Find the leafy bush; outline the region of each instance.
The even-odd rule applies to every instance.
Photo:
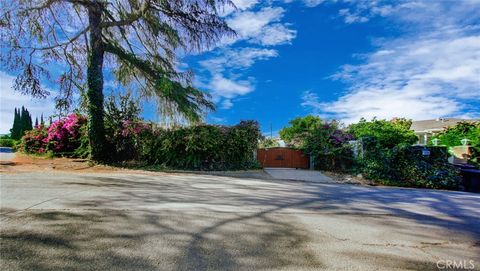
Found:
[[[447,162],[447,154],[445,149],[439,148],[430,148],[431,156],[422,156],[423,147],[419,146],[412,146],[408,144],[400,144],[392,148],[383,148],[376,138],[366,137],[362,139],[363,147],[363,157],[358,160],[359,164],[359,171],[368,179],[379,181],[380,183],[399,186],[450,189],[457,189],[460,179],[458,172],[454,167]]]
[[[269,148],[280,147],[280,145],[278,141],[272,138],[270,138],[266,137],[266,138],[261,139],[259,143],[259,148]]]
[[[302,150],[314,158],[316,169],[329,170],[336,170],[347,171],[351,169],[353,165],[353,153],[347,141],[354,139],[351,135],[339,129],[338,123],[334,121],[326,122],[315,116],[307,116],[303,118],[297,118],[289,122],[291,125],[282,129],[279,135],[292,146]]]
[[[6,138],[2,138],[4,139],[0,139],[0,147],[7,147],[14,148],[17,143],[17,141],[12,139]]]
[[[42,154],[47,152],[47,145],[48,129],[44,126],[39,126],[27,132],[21,139],[21,143],[18,149],[26,153],[37,153]]]
[[[295,147],[300,147],[301,142],[297,141],[302,138],[305,133],[308,133],[318,128],[324,122],[320,118],[316,116],[308,115],[308,116],[296,118],[288,122],[290,125],[280,130],[279,134],[282,140],[283,140],[289,145]]]
[[[87,119],[83,116],[76,114],[71,114],[64,118],[63,118],[52,123],[48,129],[48,135],[45,140],[47,144],[47,149],[51,150],[55,153],[66,152],[72,152],[76,150],[80,145],[81,127],[87,124]]]
[[[346,171],[350,170],[353,165],[353,153],[348,142],[354,138],[350,134],[346,133],[338,128],[338,124],[334,121],[330,122],[324,122],[311,132],[306,134],[303,145],[303,149],[312,156],[315,158],[315,168],[323,170]]]
[[[114,96],[110,96],[105,103],[105,125],[107,148],[109,150],[111,161],[122,161],[135,159],[139,157],[138,147],[138,135],[141,131],[136,131],[147,124],[141,122],[140,117],[141,112],[138,101],[134,100],[128,92],[127,94],[118,96],[118,98]]]
[[[469,144],[473,147],[473,152],[469,162],[473,164],[480,165],[480,122],[459,122],[456,126],[450,127],[441,132],[432,138],[439,139],[440,144],[448,147],[452,147],[462,145],[461,140],[466,138],[470,140]]]
[[[46,127],[41,125],[27,132],[21,139],[21,147],[20,149],[27,153],[45,153],[50,151],[56,154],[73,154],[81,144],[82,127],[85,126],[87,121],[85,117],[77,114],[72,114],[64,118],[63,118],[52,123],[48,129]]]
[[[143,155],[143,160],[151,164],[161,165],[169,168],[203,170],[212,170],[245,169],[255,167],[254,151],[256,150],[260,134],[258,123],[254,121],[242,121],[239,125],[228,127],[224,126],[202,125],[178,128],[170,130],[166,130],[162,129],[154,131],[152,135],[144,134],[142,137],[144,142]]]
[[[414,132],[410,129],[411,121],[403,119],[394,119],[390,121],[373,119],[369,122],[362,118],[357,124],[351,124],[348,128],[348,132],[358,139],[366,137],[375,138],[378,144],[385,148],[392,148],[402,143],[411,144],[415,143],[417,141],[417,137]]]

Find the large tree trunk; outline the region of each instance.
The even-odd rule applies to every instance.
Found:
[[[90,45],[88,55],[88,62],[87,73],[88,89],[87,93],[88,101],[88,112],[89,116],[88,129],[88,133],[91,150],[91,159],[98,161],[106,161],[105,140],[104,115],[103,74],[102,70],[104,57],[104,48],[102,41],[100,23],[102,18],[101,9],[92,4],[88,9],[90,28]]]

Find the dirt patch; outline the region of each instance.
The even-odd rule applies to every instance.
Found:
[[[348,174],[339,173],[333,172],[322,171],[323,174],[331,178],[336,182],[341,183],[351,184],[368,185],[376,185],[373,181],[365,179],[361,177]]]
[[[3,161],[0,164],[0,173],[15,173],[38,172],[64,172],[87,173],[121,173],[151,175],[168,175],[191,174],[211,175],[218,176],[242,178],[267,179],[269,180],[273,178],[262,170],[250,170],[228,171],[195,171],[173,170],[154,170],[136,169],[117,167],[105,165],[97,165],[90,162],[88,160],[75,158],[54,158],[38,157],[17,153],[11,161]]]
[[[82,172],[93,172],[97,173],[106,172],[104,173],[124,171],[126,169],[102,165],[94,165],[83,159],[61,158],[50,158],[29,156],[21,153],[16,153],[14,158],[6,163],[0,163],[0,172],[7,173],[41,172],[52,171]]]

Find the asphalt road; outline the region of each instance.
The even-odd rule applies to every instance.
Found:
[[[480,195],[458,192],[372,187],[338,184],[248,179],[201,175],[171,174],[158,175],[80,174],[54,173],[1,174],[1,193],[0,270],[7,270],[436,270],[450,261],[480,270]]]

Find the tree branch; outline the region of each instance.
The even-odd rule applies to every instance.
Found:
[[[87,27],[68,40],[64,42],[55,44],[50,46],[41,47],[15,46],[13,47],[16,48],[21,49],[25,49],[40,50],[38,51],[45,50],[50,50],[59,47],[65,46],[72,43],[85,33],[89,31],[90,27],[91,26],[87,26]]]

